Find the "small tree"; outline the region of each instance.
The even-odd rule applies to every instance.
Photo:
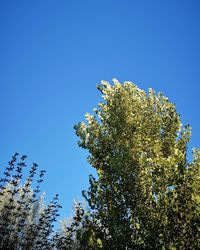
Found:
[[[90,186],[88,191],[82,192],[90,208],[90,221],[87,231],[90,235],[87,242],[87,249],[183,249],[200,249],[199,233],[200,227],[200,189],[199,185],[200,175],[200,153],[198,149],[193,150],[193,162],[187,162],[187,145],[191,136],[190,126],[181,127],[180,118],[175,109],[174,105],[161,93],[156,94],[153,90],[149,89],[148,95],[131,82],[126,82],[122,84],[114,79],[114,87],[104,80],[97,88],[102,92],[104,101],[94,110],[96,115],[86,114],[87,123],[80,123],[74,127],[80,139],[79,146],[89,151],[88,162],[97,170],[98,178],[90,177]]]
[[[73,216],[70,217],[66,220],[61,220],[60,225],[60,227],[58,231],[55,235],[54,237],[54,241],[56,246],[56,249],[69,250],[86,249],[87,245],[87,238],[85,233],[86,231],[88,217],[87,219],[86,211],[83,208],[80,202],[76,201],[74,201],[73,212]]]
[[[40,194],[40,184],[43,182],[44,170],[40,171],[39,178],[36,182],[36,186],[35,189],[32,185],[37,171],[37,164],[34,162],[25,181],[22,185],[23,170],[26,166],[25,162],[26,156],[22,156],[20,161],[18,163],[17,160],[18,154],[16,153],[5,170],[4,177],[0,179],[0,249],[18,250],[45,249],[51,249],[54,245],[52,241],[51,235],[53,231],[53,224],[56,220],[60,206],[57,201],[59,196],[57,194],[51,203],[44,205],[42,197]]]

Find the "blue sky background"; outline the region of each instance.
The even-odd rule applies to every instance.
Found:
[[[41,169],[46,169],[47,173],[42,188],[47,194],[47,202],[56,193],[60,193],[60,201],[63,205],[61,216],[69,215],[73,198],[81,197],[81,191],[88,187],[88,175],[95,172],[87,163],[87,153],[77,146],[77,138],[73,129],[74,124],[83,120],[85,112],[91,112],[101,99],[100,93],[96,90],[96,85],[102,79],[110,81],[114,77],[121,81],[129,80],[134,82],[141,88],[147,90],[150,86],[157,91],[161,91],[175,103],[184,123],[192,125],[193,137],[190,146],[200,147],[200,139],[199,128],[200,122],[199,115],[200,99],[199,95],[200,87],[200,1],[190,0],[147,1],[137,0],[112,1],[108,0],[95,1],[49,0],[19,1],[1,0],[0,5],[0,141],[0,162],[1,168],[5,166],[11,155],[15,152],[28,155],[30,162],[37,162]]]

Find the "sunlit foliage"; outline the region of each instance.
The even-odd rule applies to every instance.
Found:
[[[90,177],[90,186],[88,191],[83,193],[89,205],[91,216],[90,238],[87,249],[97,249],[96,243],[100,243],[97,248],[108,249],[200,249],[199,232],[199,208],[200,190],[199,186],[200,170],[200,153],[198,149],[193,149],[193,162],[187,162],[187,147],[191,134],[190,126],[183,127],[174,105],[161,93],[156,94],[154,90],[149,89],[147,94],[131,82],[121,83],[114,79],[114,86],[104,81],[97,87],[103,95],[103,102],[99,103],[94,115],[86,114],[86,123],[82,122],[75,126],[76,132],[80,139],[79,144],[82,148],[87,149],[89,153],[88,162],[97,170],[98,178]]]

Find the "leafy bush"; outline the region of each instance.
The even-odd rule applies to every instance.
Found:
[[[56,220],[60,206],[58,203],[58,195],[56,195],[48,205],[44,205],[43,199],[40,193],[40,185],[43,181],[43,178],[45,171],[41,170],[39,174],[39,178],[36,182],[36,187],[32,188],[38,166],[35,162],[29,170],[29,174],[22,185],[23,175],[23,171],[26,166],[25,160],[27,156],[22,156],[18,162],[18,154],[16,153],[8,164],[4,172],[4,177],[0,179],[0,249],[18,250],[19,249],[51,249],[54,245],[51,236],[53,232],[53,225]]]

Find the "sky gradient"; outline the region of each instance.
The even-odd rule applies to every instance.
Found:
[[[61,216],[69,216],[73,198],[81,198],[81,190],[88,188],[88,175],[95,172],[87,162],[87,152],[77,146],[77,138],[73,129],[74,124],[84,119],[84,114],[93,110],[102,97],[95,87],[102,79],[109,81],[113,78],[123,81],[133,81],[141,88],[146,90],[150,87],[165,94],[175,104],[184,124],[190,124],[192,128],[192,140],[189,147],[200,147],[199,120],[200,99],[199,95],[200,87],[200,1],[190,0],[149,1],[139,0],[112,1],[108,0],[96,1],[92,0],[80,1],[65,0],[19,1],[1,0],[0,7],[0,121],[0,172],[14,152],[28,155],[28,162],[38,162],[40,169],[48,170],[42,188],[47,194],[47,202],[51,199],[55,193],[59,193],[62,206]]]

